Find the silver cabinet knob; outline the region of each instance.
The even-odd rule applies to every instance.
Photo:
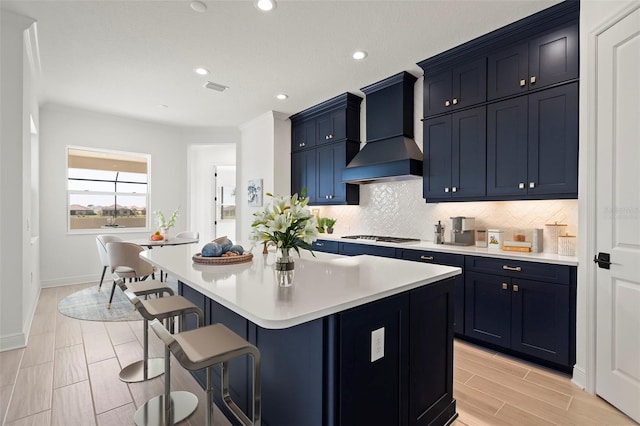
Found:
[[[452,104],[455,105],[457,105],[459,101],[457,100],[459,99],[455,98],[452,100]]]
[[[529,184],[529,188],[535,188],[536,185],[535,182],[530,182]]]
[[[305,143],[303,142],[299,144],[299,147],[304,147],[305,145]]]
[[[521,79],[520,82],[520,87],[524,87],[526,85],[526,81],[525,79]]]
[[[517,285],[513,285],[513,290],[514,292],[518,292],[519,290],[519,286]]]
[[[455,192],[453,193],[457,192],[458,188],[454,186],[453,188],[452,186],[452,192]]]
[[[502,285],[502,289],[504,290],[508,289],[508,284],[503,282]]]
[[[521,189],[525,189],[525,184],[522,182],[521,181],[518,185],[518,188]]]
[[[325,140],[328,140],[333,139],[333,135],[331,134],[329,134],[325,136]]]
[[[449,187],[445,187],[444,190],[445,193],[447,193],[451,190],[450,189]]]
[[[449,107],[451,104],[452,103],[448,100],[446,100],[445,103],[445,107]]]
[[[530,82],[531,84],[535,84],[536,82],[536,78],[535,76],[531,76],[530,78]]]

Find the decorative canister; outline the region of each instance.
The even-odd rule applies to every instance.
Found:
[[[475,231],[475,243],[476,247],[487,247],[487,230],[482,229],[478,229],[476,230]]]
[[[566,256],[575,256],[576,250],[576,237],[566,234],[567,235],[562,235],[558,237],[558,254]]]
[[[503,231],[496,229],[488,229],[488,235],[487,244],[489,249],[494,249],[498,250],[501,249],[503,242]]]
[[[549,240],[549,252],[556,254],[558,253],[558,237],[561,235],[566,234],[565,229],[566,231],[567,224],[559,224],[556,222],[553,224],[546,224]]]
[[[534,253],[538,253],[543,252],[543,229],[535,228],[537,229],[533,229],[532,240],[532,252]]]

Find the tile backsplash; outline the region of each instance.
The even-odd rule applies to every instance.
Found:
[[[433,241],[433,225],[440,220],[445,226],[446,241],[450,240],[450,217],[455,216],[475,217],[476,228],[484,229],[495,228],[504,230],[506,239],[510,238],[510,232],[516,229],[525,229],[542,228],[544,237],[544,251],[549,251],[551,245],[548,239],[549,233],[544,225],[555,222],[567,224],[567,232],[572,235],[576,235],[578,222],[578,200],[542,200],[486,202],[458,202],[426,204],[422,196],[422,179],[385,183],[376,183],[360,186],[360,206],[328,206],[319,208],[321,216],[336,218],[335,232],[342,235],[359,234],[389,235],[393,236],[418,238],[422,240]]]

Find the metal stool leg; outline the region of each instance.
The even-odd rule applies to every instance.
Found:
[[[148,320],[144,318],[143,345],[144,355],[143,360],[137,361],[123,368],[119,375],[121,381],[129,383],[145,381],[159,376],[164,373],[165,361],[163,358],[153,358],[149,359],[148,326]]]
[[[154,397],[148,401],[137,410],[134,416],[134,421],[137,426],[172,426],[188,418],[197,409],[198,399],[193,393],[184,391],[170,391],[170,349],[165,345],[164,375],[165,379],[165,389],[164,394]],[[171,331],[173,329],[173,318],[169,322]]]

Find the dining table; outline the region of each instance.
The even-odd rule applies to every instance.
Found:
[[[199,243],[199,239],[193,238],[174,237],[169,239],[157,240],[143,239],[139,239],[125,240],[128,242],[134,243],[147,248],[150,249],[157,247],[174,246]]]

